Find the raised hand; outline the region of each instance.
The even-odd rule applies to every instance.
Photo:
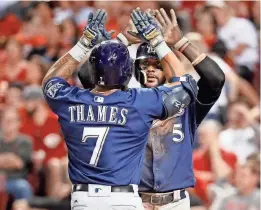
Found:
[[[176,15],[174,10],[172,8],[170,11],[171,19],[169,18],[164,9],[160,8],[162,9],[153,11],[157,20],[160,25],[160,26],[164,39],[168,45],[172,45],[171,46],[177,43],[183,36],[181,31],[178,25]]]
[[[107,14],[105,11],[104,14],[102,17],[100,22],[99,23],[98,27],[100,32],[103,36],[103,39],[105,40],[109,40],[112,38],[112,34],[116,31],[113,30],[109,31],[110,32],[106,31],[105,27],[105,23],[107,18]]]
[[[149,12],[146,12],[146,14],[143,14],[139,7],[138,9],[133,10],[131,14],[131,18],[138,32],[138,33],[131,31],[129,31],[127,32],[133,36],[137,37],[146,42],[149,42],[158,36],[161,35],[160,29],[156,23],[153,19],[153,18]]]
[[[121,32],[125,37],[128,41],[128,44],[132,44],[141,43],[142,41],[141,39],[135,36],[131,35],[130,35],[128,31],[134,32],[138,32],[137,31],[131,19],[130,19],[128,24],[126,25],[125,26],[122,30]]]
[[[102,10],[98,9],[95,14],[91,13],[89,14],[87,26],[83,29],[83,36],[80,40],[83,45],[90,48],[103,41],[111,39],[111,34],[114,32],[107,32],[105,29],[104,25],[106,20],[107,14],[105,11],[106,10]]]

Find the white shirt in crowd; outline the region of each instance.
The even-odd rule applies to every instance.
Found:
[[[231,17],[227,24],[223,26],[218,29],[218,37],[222,40],[223,40],[226,46],[229,50],[233,50],[240,44],[247,44],[248,48],[243,51],[240,55],[236,56],[234,62],[238,65],[244,65],[252,69],[254,65],[258,62],[258,37],[257,32],[253,24],[248,20],[244,18],[232,17]]]
[[[258,152],[258,148],[256,144],[255,137],[256,139],[256,134],[253,128],[251,127],[246,127],[248,128],[241,129],[237,129],[229,128],[225,130],[220,133],[220,147],[225,151],[234,153],[237,157],[237,159],[239,163],[243,163],[245,162],[247,157],[252,154],[256,152]]]

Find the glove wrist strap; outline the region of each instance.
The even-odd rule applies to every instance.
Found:
[[[162,35],[159,35],[154,38],[150,40],[150,43],[152,47],[156,48],[160,43],[164,42],[164,39]]]
[[[72,49],[68,52],[73,58],[79,62],[81,62],[85,57],[87,55],[91,48],[87,46],[88,42],[88,39],[84,40],[83,36]]]
[[[128,40],[125,35],[124,35],[121,33],[119,33],[116,38],[126,46],[129,46],[130,44]]]
[[[158,44],[155,48],[155,50],[160,60],[166,56],[170,51],[171,53],[171,50],[167,45],[165,41],[164,40]]]

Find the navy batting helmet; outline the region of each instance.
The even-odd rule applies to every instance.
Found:
[[[136,57],[136,59],[137,61],[143,59],[150,58],[159,59],[158,55],[156,53],[155,49],[148,43],[143,43],[141,44],[140,44],[137,50]]]
[[[135,69],[134,73],[135,77],[140,83],[143,87],[147,80],[146,75],[142,70],[139,65],[141,60],[151,58],[158,60],[159,60],[159,58],[153,47],[148,43],[141,43],[137,50],[135,62]]]
[[[128,51],[127,47],[123,44],[115,40],[109,40],[107,41],[103,41],[92,50],[89,60],[95,76],[94,75],[93,81],[94,79],[94,84],[98,85],[109,86],[115,86],[126,87],[132,75],[133,67],[133,63]]]

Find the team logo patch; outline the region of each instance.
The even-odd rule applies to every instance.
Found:
[[[54,98],[57,92],[60,88],[64,86],[63,84],[59,83],[59,82],[54,84],[51,82],[46,86],[45,91],[46,93],[49,97]]]
[[[95,96],[94,98],[94,102],[99,103],[103,103],[104,102],[104,98],[99,96]]]
[[[155,49],[151,46],[149,45],[147,45],[147,49],[148,53],[156,53]]]
[[[178,113],[173,116],[175,117],[182,116],[184,114],[185,110],[184,108],[180,108],[179,112]]]
[[[95,193],[99,193],[102,189],[100,188],[95,188]]]

